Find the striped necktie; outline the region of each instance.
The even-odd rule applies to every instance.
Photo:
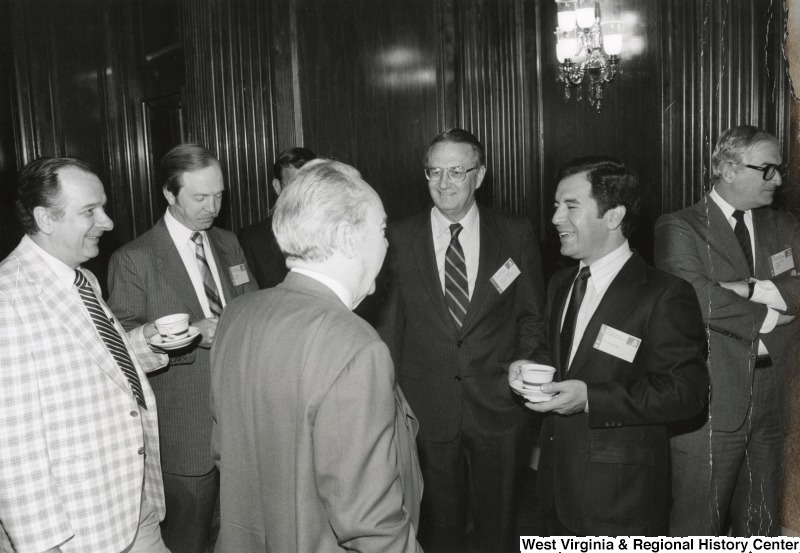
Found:
[[[751,277],[753,276],[754,272],[753,254],[751,244],[749,231],[745,223],[744,218],[745,213],[740,210],[735,210],[733,213],[733,217],[736,222],[734,228],[735,235],[741,247],[748,265]]]
[[[215,317],[219,317],[222,313],[223,309],[217,287],[212,275],[208,261],[206,257],[203,242],[203,235],[199,232],[195,232],[191,235],[191,239],[195,244],[195,253],[201,275],[203,282],[204,290],[208,300],[210,310]]]
[[[565,372],[568,370],[570,359],[569,360],[574,338],[574,334],[578,313],[585,295],[588,280],[591,275],[590,270],[588,266],[584,266],[580,271],[574,281],[572,293],[563,322],[560,337],[560,350],[561,366]]]
[[[110,353],[129,381],[134,397],[139,405],[143,408],[147,408],[141,384],[138,375],[126,346],[119,333],[101,306],[88,280],[81,270],[77,268],[74,282],[98,332]]]
[[[469,305],[468,280],[464,253],[458,237],[463,228],[459,223],[450,224],[451,240],[445,255],[445,297],[448,308],[457,328],[461,329]]]

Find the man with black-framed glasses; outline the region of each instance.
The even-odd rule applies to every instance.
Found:
[[[800,309],[800,280],[797,276],[795,259],[800,262],[796,222],[791,214],[770,209],[776,188],[783,183],[782,151],[775,136],[753,126],[738,126],[723,132],[711,157],[712,190],[695,205],[658,219],[655,231],[655,265],[690,282],[695,287],[708,331],[708,364],[712,387],[708,413],[671,439],[673,503],[670,534],[675,535],[726,535],[729,530],[735,536],[774,535],[778,532],[781,463],[786,420],[785,411],[790,367],[786,350],[798,323],[791,324]]]
[[[539,247],[530,222],[524,217],[501,213],[476,204],[475,191],[482,185],[487,171],[483,145],[474,135],[462,129],[451,129],[434,138],[424,158],[424,173],[434,205],[429,209],[389,226],[390,297],[380,329],[391,350],[399,383],[420,423],[417,443],[424,483],[419,532],[420,542],[427,553],[446,551],[517,551],[513,522],[513,492],[521,461],[528,461],[522,446],[527,424],[525,409],[513,397],[507,381],[508,366],[515,361],[528,358],[544,362],[543,287]],[[472,521],[472,533],[467,535],[468,521]]]

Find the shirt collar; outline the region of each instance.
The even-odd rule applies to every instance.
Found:
[[[619,247],[592,263],[590,267],[591,279],[598,283],[602,282],[610,276],[616,274],[632,255],[632,251],[626,238],[626,240]],[[587,265],[582,262],[580,262],[580,269]]]
[[[302,274],[319,282],[333,291],[336,295],[349,310],[354,309],[352,296],[345,286],[336,280],[328,276],[315,271],[303,268],[294,267],[290,271]]]
[[[22,241],[27,243],[43,260],[47,265],[55,274],[58,280],[64,284],[69,289],[75,284],[75,270],[47,252],[42,248],[26,234],[23,237]]]
[[[450,225],[454,224],[442,214],[437,207],[433,206],[431,214],[432,232],[434,239],[441,237],[445,232],[450,233]],[[457,223],[461,224],[463,229],[460,234],[466,235],[470,235],[474,232],[478,225],[479,217],[479,212],[476,201],[474,202],[465,216]]]
[[[194,232],[180,222],[173,216],[168,208],[165,213],[164,218],[166,226],[175,243],[179,245],[188,242],[192,242],[191,237]],[[206,231],[199,231],[204,238],[204,242],[206,239]]]
[[[709,196],[718,206],[722,211],[726,218],[726,219],[730,220],[733,216],[734,211],[737,209],[731,205],[716,191],[716,187],[714,187],[709,194]],[[744,211],[746,219],[752,217],[751,210]]]

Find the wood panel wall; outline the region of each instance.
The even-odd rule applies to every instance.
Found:
[[[618,156],[640,173],[645,200],[641,230],[633,243],[649,256],[652,224],[659,214],[687,205],[700,196],[706,181],[709,152],[720,131],[733,123],[757,123],[788,140],[788,96],[779,40],[784,18],[781,2],[766,0],[719,2],[712,0],[601,0],[603,17],[625,19],[628,35],[620,75],[608,87],[605,107],[599,115],[586,103],[564,102],[554,54],[555,3],[548,0],[141,0],[110,2],[99,0],[0,0],[9,11],[9,47],[2,61],[14,71],[9,87],[14,127],[13,144],[0,132],[3,150],[17,167],[39,155],[77,155],[97,164],[108,189],[116,224],[111,247],[141,234],[160,216],[164,206],[154,170],[161,153],[180,140],[201,142],[221,157],[229,190],[219,225],[234,229],[263,218],[276,200],[268,186],[276,153],[292,145],[303,145],[356,166],[381,195],[391,219],[408,215],[430,204],[422,169],[422,156],[431,138],[452,125],[471,129],[487,146],[489,177],[479,197],[496,208],[529,215],[544,242],[550,271],[561,262],[550,223],[557,167],[575,156],[594,154]]]

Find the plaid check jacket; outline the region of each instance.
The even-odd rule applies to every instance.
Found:
[[[161,519],[165,512],[160,463],[156,402],[144,372],[164,366],[168,357],[150,351],[141,328],[122,334],[140,377],[148,408],[139,410],[126,378],[106,348],[77,293],[68,294],[26,236],[0,266],[0,524],[0,551],[37,552],[59,545],[64,552],[120,552],[133,541],[138,526],[143,478],[147,499]],[[100,291],[95,276],[85,271],[95,291]]]

